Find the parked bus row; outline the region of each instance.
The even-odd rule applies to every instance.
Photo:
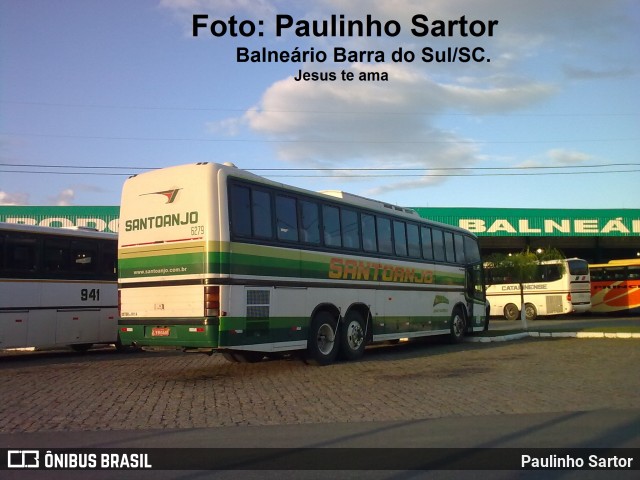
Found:
[[[0,349],[29,347],[42,348],[69,346],[78,351],[83,351],[98,343],[113,343],[119,345],[117,323],[117,235],[81,229],[68,229],[4,223],[0,225]]]
[[[517,320],[523,304],[527,318],[591,311],[601,313],[640,312],[640,260],[619,260],[593,266],[578,258],[541,262],[532,281],[524,283],[524,302],[520,283],[483,265],[476,236],[465,230],[423,219],[411,210],[340,192],[314,192],[273,182],[230,165],[202,163],[161,169],[129,178],[123,188],[119,235],[83,230],[0,223],[0,349],[28,347],[44,348],[66,346],[82,351],[96,344],[179,347],[186,351],[220,352],[231,361],[255,361],[271,355],[298,351],[314,364],[329,364],[337,357],[353,360],[361,357],[367,344],[433,335],[448,335],[454,343],[469,333],[487,330],[490,315]]]
[[[630,259],[614,260],[604,264],[588,264],[585,260],[573,258],[560,261],[544,262],[540,265],[535,280],[524,284],[525,315],[527,320],[533,320],[538,316],[545,316],[572,313],[623,314],[640,314],[640,259]],[[509,320],[520,318],[522,298],[520,285],[513,282],[513,278],[495,277],[489,267],[485,273],[487,284],[487,297],[490,304],[492,316],[501,316]]]

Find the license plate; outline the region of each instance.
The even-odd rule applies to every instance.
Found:
[[[168,337],[170,334],[170,328],[168,327],[155,327],[157,328],[152,328],[152,336],[157,337]]]

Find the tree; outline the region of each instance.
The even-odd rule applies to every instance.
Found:
[[[534,253],[528,248],[521,252],[513,254],[495,253],[485,257],[485,266],[492,271],[491,278],[510,278],[512,283],[517,283],[519,287],[521,302],[521,307],[520,311],[523,329],[527,330],[526,313],[526,308],[524,298],[524,284],[537,280],[540,265],[546,262],[561,260],[565,258],[564,254],[559,250],[550,247],[546,249],[537,249]],[[560,268],[563,268],[561,263]]]

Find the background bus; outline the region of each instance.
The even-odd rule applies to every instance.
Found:
[[[0,349],[32,347],[41,348],[69,346],[79,351],[86,350],[96,343],[116,343],[118,335],[117,324],[117,276],[116,271],[117,235],[79,229],[56,228],[17,224],[0,223]]]
[[[613,260],[606,264],[596,264],[590,265],[591,277],[591,292],[592,312],[601,313],[623,313],[636,314],[640,313],[640,259],[625,259],[623,260]]]
[[[573,258],[572,259],[544,261],[538,267],[533,281],[524,283],[525,316],[527,320],[533,320],[540,315],[545,316],[562,314],[587,312],[591,307],[589,266],[585,260]],[[508,320],[520,319],[521,291],[519,284],[514,282],[515,276],[496,277],[490,268],[486,270],[487,278],[487,297],[490,303],[492,316],[503,316]]]
[[[463,229],[425,221],[412,211],[341,192],[317,193],[273,182],[230,165],[198,164],[161,169],[129,178],[123,187],[119,239],[120,334],[124,342],[143,346],[164,345],[181,347],[186,350],[222,351],[231,361],[256,361],[268,354],[299,350],[313,363],[324,364],[332,362],[338,353],[347,360],[362,356],[366,343],[447,333],[457,342],[465,332],[482,331],[487,325],[482,266],[477,238]]]

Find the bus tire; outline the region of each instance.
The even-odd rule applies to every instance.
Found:
[[[365,335],[366,325],[361,313],[355,310],[350,310],[341,322],[339,339],[340,349],[339,354],[342,359],[347,360],[356,360],[362,357],[366,343]]]
[[[511,321],[516,320],[519,318],[519,311],[518,307],[514,304],[512,303],[508,303],[510,304],[505,305],[503,312],[506,319]]]
[[[305,361],[310,364],[317,365],[327,365],[332,363],[335,359],[337,355],[339,347],[337,321],[335,317],[328,311],[321,311],[314,316],[310,325],[308,343],[305,357]]]
[[[536,306],[530,303],[526,303],[525,306],[525,316],[526,320],[533,321],[537,318],[537,311]]]
[[[461,342],[464,336],[466,329],[466,323],[465,316],[463,312],[460,308],[455,308],[452,314],[450,322],[450,339],[451,343],[456,344]]]

